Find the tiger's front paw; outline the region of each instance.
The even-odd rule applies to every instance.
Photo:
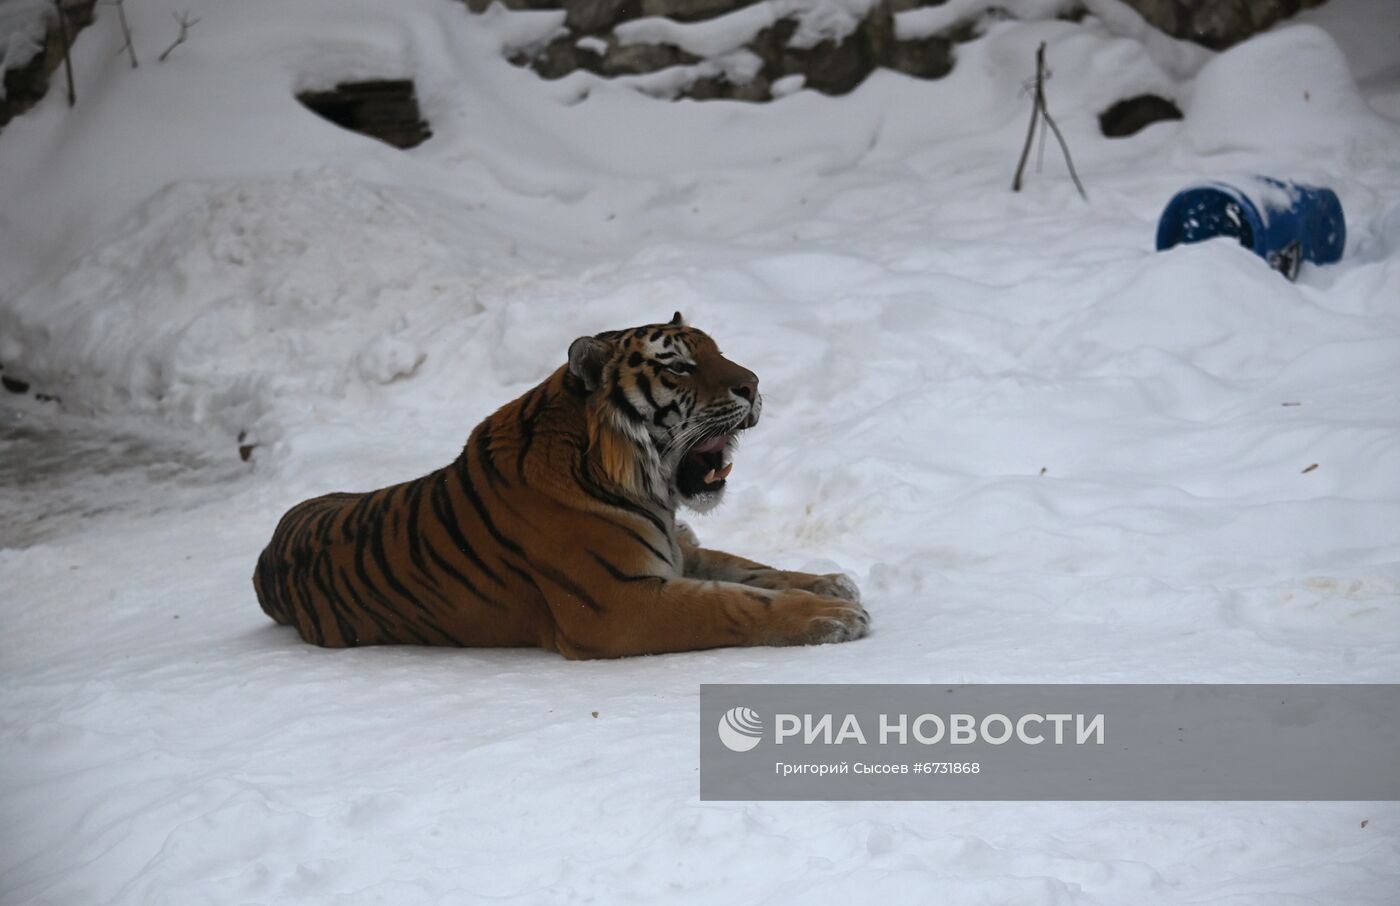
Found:
[[[861,638],[868,634],[871,620],[866,610],[858,602],[841,602],[841,607],[829,608],[830,612],[812,619],[808,627],[809,637],[803,644],[824,644],[851,641]]]
[[[816,594],[858,604],[862,601],[859,589],[851,578],[843,573],[834,573],[820,576],[811,586],[810,590]]]
[[[792,591],[784,594],[779,603],[779,610],[785,625],[781,638],[772,642],[777,644],[810,645],[844,642],[858,639],[869,633],[870,617],[859,603],[802,591]]]

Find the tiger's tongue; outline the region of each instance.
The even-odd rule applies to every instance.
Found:
[[[723,435],[700,442],[692,448],[693,452],[709,453],[722,451],[730,439],[730,435]]]

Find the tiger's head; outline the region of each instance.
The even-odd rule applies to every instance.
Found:
[[[738,433],[758,423],[762,405],[755,373],[725,358],[709,335],[687,325],[678,311],[670,322],[582,337],[571,343],[567,370],[586,392],[590,453],[611,481],[635,496],[650,498],[673,509],[679,504],[704,512],[719,503],[732,465],[731,457]]]

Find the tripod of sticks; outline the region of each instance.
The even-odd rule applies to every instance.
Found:
[[[1037,123],[1042,120],[1058,141],[1066,160],[1070,174],[1081,198],[1087,201],[1087,195],[1074,167],[1068,146],[1047,108],[1044,91],[1044,83],[1046,75],[1045,58],[1046,43],[1041,42],[1036,53],[1036,72],[1034,86],[1034,97],[1032,114],[1025,143],[1018,163],[1013,181],[1012,190],[1019,192],[1021,188],[1023,175],[1035,134]],[[1041,138],[1042,152],[1045,132],[1042,127]]]

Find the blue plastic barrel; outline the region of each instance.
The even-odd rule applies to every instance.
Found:
[[[1340,201],[1331,189],[1287,182],[1259,176],[1242,187],[1223,182],[1212,182],[1190,187],[1177,193],[1165,207],[1159,222],[1156,244],[1158,251],[1183,243],[1191,243],[1222,236],[1234,238],[1293,280],[1303,259],[1322,265],[1341,260],[1347,231]]]

